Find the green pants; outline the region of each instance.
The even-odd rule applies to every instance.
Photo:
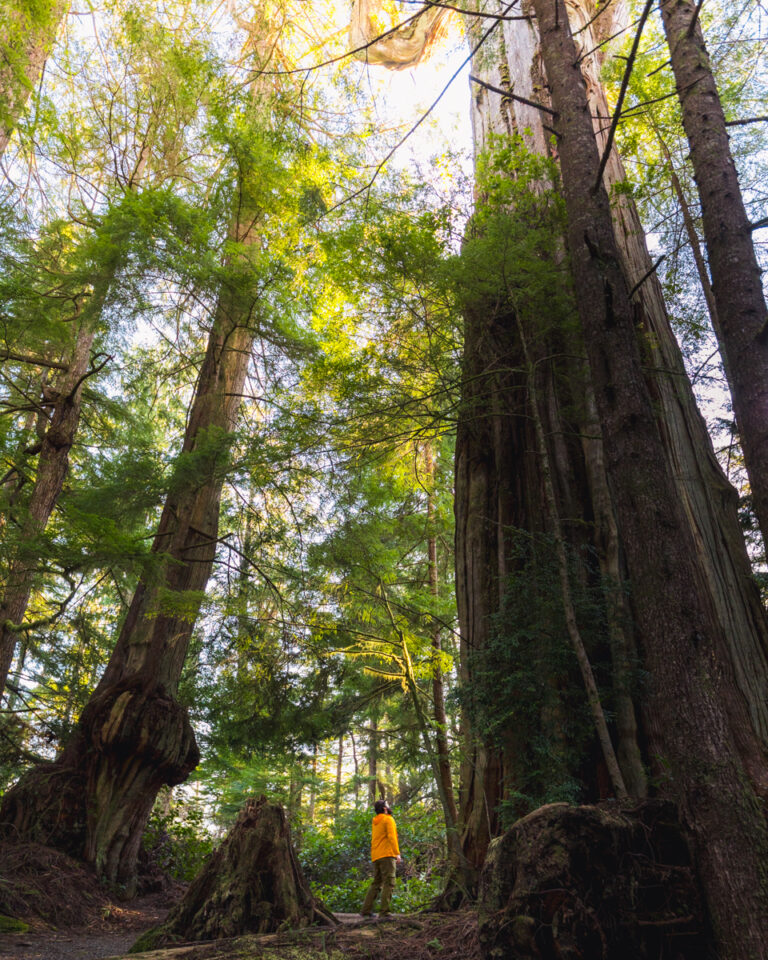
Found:
[[[381,899],[380,914],[386,914],[390,912],[390,903],[396,876],[396,857],[382,857],[373,862],[374,870],[373,880],[368,890],[362,909],[362,914],[370,914],[381,889]]]

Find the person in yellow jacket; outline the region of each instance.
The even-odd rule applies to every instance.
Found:
[[[396,876],[396,864],[402,860],[399,849],[396,825],[389,808],[383,800],[377,800],[374,805],[375,815],[372,821],[371,858],[374,868],[374,877],[365,898],[361,913],[364,916],[371,916],[373,907],[380,890],[381,896],[380,916],[390,915],[390,903]]]

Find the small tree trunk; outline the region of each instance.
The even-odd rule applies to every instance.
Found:
[[[312,894],[295,857],[288,821],[283,808],[262,798],[248,800],[229,833],[195,878],[181,901],[172,911],[163,925],[142,936],[133,949],[152,949],[175,939],[199,941],[273,932],[286,927],[294,930],[314,923],[335,924],[335,918]]]
[[[13,658],[17,635],[21,629],[36,575],[39,559],[37,552],[30,554],[39,536],[45,528],[57,502],[69,469],[69,455],[79,423],[83,381],[87,373],[91,348],[95,334],[95,325],[86,318],[81,324],[67,371],[61,377],[54,390],[48,389],[46,398],[52,406],[40,444],[40,451],[34,486],[20,534],[20,547],[10,569],[0,603],[0,698],[5,687]],[[92,308],[87,314],[92,317]]]
[[[355,809],[356,811],[359,807],[360,777],[360,772],[356,741],[353,733],[350,730],[349,734],[351,743],[354,768],[354,787]]]
[[[318,758],[318,747],[316,743],[312,747],[313,753],[311,766],[310,795],[308,809],[308,819],[310,823],[314,824],[316,817],[317,778]]]
[[[439,759],[431,740],[428,721],[421,702],[421,693],[418,687],[409,650],[404,635],[398,630],[401,645],[402,659],[404,666],[406,684],[412,699],[425,750],[430,763],[437,788],[446,827],[448,847],[452,862],[461,865],[466,869],[466,863],[456,822],[451,820],[452,814],[451,800],[445,792],[444,785],[440,776]]]
[[[706,580],[698,565],[697,551],[670,475],[643,375],[634,328],[634,315],[613,232],[609,199],[603,185],[596,183],[599,158],[578,59],[563,0],[532,0],[539,27],[542,52],[557,119],[560,159],[569,224],[568,235],[574,280],[606,450],[606,463],[615,496],[633,591],[633,600],[650,677],[646,716],[652,746],[669,766],[673,791],[695,839],[700,872],[724,959],[758,956],[768,938],[768,887],[763,868],[768,849],[765,822],[751,780],[762,792],[767,784],[765,760],[751,726],[742,697],[732,680],[728,646],[710,599]]]
[[[374,718],[371,724],[368,745],[368,783],[369,803],[372,807],[377,798],[378,780],[378,756],[379,734],[377,722]]]
[[[382,795],[388,805],[392,806],[394,802],[394,791],[393,776],[390,755],[390,744],[388,734],[385,734],[384,744],[385,772],[384,782],[380,784]]]
[[[340,812],[341,800],[342,777],[344,748],[344,739],[343,734],[339,736],[338,745],[334,800],[334,822],[338,822]]]
[[[445,695],[443,675],[440,662],[442,648],[441,626],[435,621],[432,636],[432,648],[434,655],[432,675],[433,715],[435,734],[435,743],[440,780],[448,807],[448,820],[454,830],[459,820],[454,791],[450,760],[450,753],[447,734],[448,724],[445,706]],[[428,441],[425,447],[425,470],[427,487],[428,555],[428,576],[431,595],[435,598],[439,598],[439,580],[437,554],[437,540],[434,529],[435,519],[435,504],[434,500],[435,480],[435,467],[431,442]]]
[[[651,118],[651,124],[667,165],[667,170],[673,190],[681,211],[684,225],[707,306],[708,311],[718,342],[722,343],[722,333],[715,298],[695,223],[685,192],[675,169],[674,163],[666,142],[657,126]],[[727,369],[727,359],[721,354],[727,378],[730,384],[732,378]]]
[[[682,112],[682,117],[701,203],[703,227],[709,258],[717,317],[716,330],[730,384],[735,416],[751,488],[754,509],[765,543],[768,547],[768,312],[762,286],[761,271],[756,259],[751,230],[731,152],[725,119],[698,18],[699,6],[688,0],[663,0],[660,6]]]
[[[46,60],[55,41],[59,26],[66,15],[69,4],[68,0],[44,0],[33,5],[27,0],[5,0],[3,34],[0,38],[0,156],[2,156],[30,95],[38,81]]]

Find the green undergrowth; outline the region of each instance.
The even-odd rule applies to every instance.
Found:
[[[359,911],[371,879],[370,847],[371,817],[369,811],[348,811],[341,815],[336,824],[304,826],[298,850],[299,860],[315,895],[332,911],[342,913],[355,913]],[[398,876],[392,900],[392,910],[396,913],[411,913],[423,909],[441,892],[444,882],[444,828],[438,812],[415,806],[402,813],[395,811],[403,863],[398,866]]]
[[[29,931],[29,925],[21,920],[0,914],[0,933],[23,933]]]

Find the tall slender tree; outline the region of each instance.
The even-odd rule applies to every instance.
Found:
[[[762,273],[756,258],[751,226],[742,195],[737,171],[731,152],[725,117],[705,42],[699,16],[702,4],[683,0],[665,0],[660,6],[673,71],[701,205],[703,230],[708,254],[717,319],[714,328],[722,352],[752,496],[752,503],[764,541],[768,545],[768,310],[763,290]]]

